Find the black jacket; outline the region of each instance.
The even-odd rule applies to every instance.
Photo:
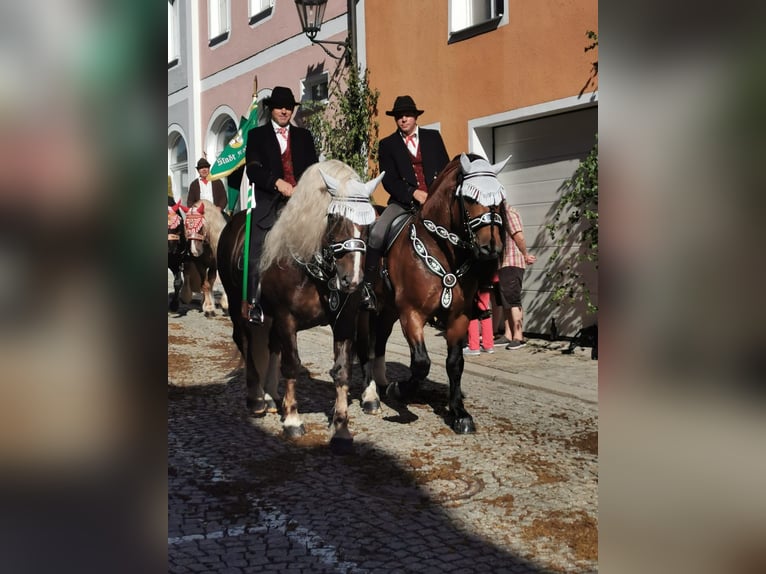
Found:
[[[410,154],[399,131],[399,129],[379,142],[379,161],[380,171],[386,171],[382,181],[385,190],[390,194],[389,203],[394,202],[408,208],[412,205],[413,193],[418,187],[417,181]],[[427,188],[450,161],[442,138],[439,132],[435,130],[418,127],[418,135],[420,151],[422,157],[425,180]]]
[[[288,200],[275,189],[276,180],[284,177],[279,144],[271,120],[266,125],[254,128],[248,131],[246,153],[246,170],[250,182],[255,184],[255,198],[256,204],[253,214],[253,222],[263,229],[271,228],[276,219],[278,210]],[[308,167],[318,161],[317,155],[312,135],[308,130],[291,125],[289,129],[289,134],[294,176],[297,181]]]

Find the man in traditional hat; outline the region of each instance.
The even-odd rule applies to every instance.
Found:
[[[366,256],[365,275],[362,299],[364,307],[375,311],[376,303],[373,288],[387,233],[393,220],[402,213],[415,209],[426,202],[428,187],[450,161],[440,131],[418,127],[417,119],[424,111],[419,109],[410,95],[404,95],[396,98],[392,109],[385,115],[394,116],[398,130],[379,142],[379,164],[381,172],[385,172],[382,182],[385,189],[390,195],[387,207],[377,221],[369,238]]]
[[[259,324],[263,322],[263,312],[259,303],[260,293],[260,279],[258,266],[266,233],[271,229],[279,213],[289,199],[297,182],[308,167],[318,161],[313,136],[308,130],[289,124],[296,106],[301,105],[295,101],[292,91],[288,87],[276,86],[269,97],[264,100],[264,104],[270,111],[271,119],[266,125],[254,128],[248,132],[246,154],[246,169],[249,180],[255,187],[255,207],[252,213],[247,285],[248,296],[242,307],[242,315],[252,323]]]
[[[196,167],[199,177],[190,184],[187,199],[187,206],[190,207],[195,203],[201,199],[205,199],[213,203],[223,211],[226,208],[228,199],[225,187],[221,180],[212,181],[209,179],[210,169],[210,163],[203,157],[198,160]]]

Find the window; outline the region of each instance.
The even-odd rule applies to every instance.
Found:
[[[215,134],[215,156],[218,157],[223,150],[228,144],[238,131],[238,127],[234,120],[227,116],[222,116],[214,125],[213,130]]]
[[[209,46],[213,46],[222,42],[228,38],[230,28],[229,21],[229,0],[209,0]]]
[[[168,67],[170,68],[178,63],[180,48],[180,40],[179,36],[180,32],[178,9],[178,2],[174,0],[168,0]]]
[[[266,18],[271,15],[274,2],[274,0],[249,0],[249,13],[250,17],[249,24],[251,25]]]
[[[168,139],[168,169],[171,175],[173,191],[176,199],[181,198],[185,204],[188,193],[189,178],[188,169],[188,156],[186,143],[182,135],[177,132],[173,132]]]
[[[449,19],[450,23],[449,38],[449,43],[463,40],[496,29],[503,15],[504,7],[504,0],[450,0],[450,10]]]
[[[303,92],[302,101],[326,102],[328,98],[328,75],[326,72],[305,79],[302,81],[303,87]]]

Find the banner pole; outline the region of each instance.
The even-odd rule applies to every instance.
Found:
[[[249,263],[250,242],[252,209],[254,200],[254,183],[250,182],[248,194],[246,217],[244,238],[243,265],[242,296],[242,301],[247,301],[247,290]],[[257,96],[257,88],[258,82],[256,73],[253,79],[253,89],[252,96],[254,100]]]
[[[251,216],[254,193],[254,185],[252,182],[250,185],[248,196],[245,227],[244,240],[243,265],[242,296],[242,301],[247,301],[247,289],[249,262],[250,243],[251,223]]]

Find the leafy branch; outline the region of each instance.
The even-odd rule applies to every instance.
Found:
[[[304,122],[314,136],[318,147],[327,159],[336,159],[344,162],[354,169],[363,179],[368,180],[376,175],[379,126],[376,120],[379,91],[369,88],[369,70],[362,75],[356,66],[350,66],[332,80],[327,102],[306,103]]]
[[[599,307],[592,301],[589,287],[585,282],[581,271],[583,262],[591,262],[598,270],[598,137],[596,133],[596,142],[588,155],[579,165],[571,177],[562,184],[563,193],[554,213],[553,222],[545,226],[556,246],[550,262],[558,264],[561,268],[548,272],[548,276],[556,285],[552,298],[555,302],[582,299],[590,313],[595,313]],[[563,248],[576,240],[580,243],[580,250],[576,253],[563,255]],[[563,214],[568,211],[566,218]]]

